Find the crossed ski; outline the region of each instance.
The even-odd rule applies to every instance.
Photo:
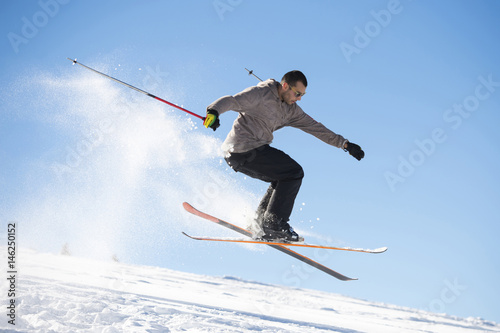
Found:
[[[353,248],[337,247],[318,245],[299,243],[287,243],[256,240],[252,239],[252,232],[233,224],[222,220],[196,209],[188,203],[184,201],[183,205],[184,209],[190,213],[198,216],[215,223],[228,228],[250,238],[251,239],[225,238],[221,238],[199,237],[191,236],[183,232],[185,236],[198,240],[227,242],[250,243],[264,244],[291,256],[320,270],[342,281],[357,280],[356,278],[351,278],[341,274],[319,263],[308,257],[298,253],[288,248],[289,246],[302,247],[322,248],[325,249],[370,253],[376,254],[385,252],[387,249],[386,247],[373,250]]]

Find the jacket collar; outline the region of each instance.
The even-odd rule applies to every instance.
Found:
[[[268,79],[264,81],[259,83],[258,86],[261,86],[268,87],[271,91],[275,97],[281,100],[279,96],[279,88],[281,84],[277,81],[273,79]]]

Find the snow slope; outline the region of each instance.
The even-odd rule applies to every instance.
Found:
[[[477,318],[459,318],[345,297],[340,295],[311,290],[297,289],[242,280],[232,277],[220,277],[204,276],[169,270],[164,268],[128,265],[112,261],[106,262],[61,255],[43,254],[23,249],[18,256],[18,279],[16,287],[16,326],[9,325],[4,312],[1,317],[0,326],[2,332],[246,332],[342,332],[346,333],[363,332],[500,332],[500,325]],[[6,279],[2,279],[1,295],[7,295]],[[1,247],[2,253],[6,253],[6,249]]]

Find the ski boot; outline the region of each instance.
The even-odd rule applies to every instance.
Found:
[[[262,226],[262,230],[264,234],[260,236],[263,240],[270,241],[298,242],[303,242],[304,238],[298,235],[293,229],[287,222],[273,223],[268,223],[264,222]]]

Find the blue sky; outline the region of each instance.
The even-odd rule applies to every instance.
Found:
[[[323,290],[366,299],[463,316],[473,316],[498,321],[500,269],[497,242],[499,231],[499,160],[500,51],[498,47],[500,3],[493,1],[274,1],[66,1],[39,1],[1,4],[0,181],[0,215],[3,221],[18,221],[20,246],[58,253],[66,242],[74,254],[107,258],[114,253],[123,261],[212,275],[229,275],[257,281]],[[364,148],[367,156],[361,162],[301,131],[287,128],[276,132],[274,146],[285,151],[302,165],[306,175],[290,221],[310,242],[363,247],[389,246],[389,252],[376,256],[333,252],[303,251],[331,268],[361,280],[344,284],[263,247],[193,242],[179,233],[231,236],[225,231],[181,212],[181,202],[190,201],[209,212],[244,225],[267,185],[232,172],[221,159],[219,148],[237,114],[225,113],[216,132],[202,128],[199,120],[72,64],[65,57],[72,58],[200,114],[217,97],[236,93],[258,82],[243,69],[249,68],[262,78],[280,79],[287,70],[298,69],[305,73],[310,84],[300,106],[314,118]]]

